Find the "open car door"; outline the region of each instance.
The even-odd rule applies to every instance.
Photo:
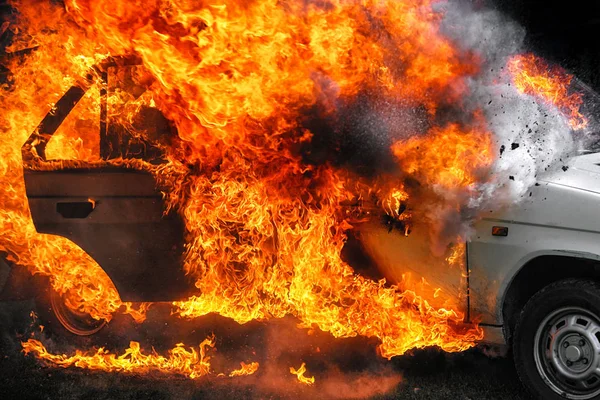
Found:
[[[46,145],[61,124],[87,90],[86,84],[69,89],[46,116],[22,148],[26,191],[32,218],[38,232],[63,236],[74,242],[89,254],[104,270],[114,283],[123,301],[170,301],[186,299],[193,289],[182,268],[182,257],[184,249],[184,224],[176,212],[165,213],[165,204],[152,173],[103,163],[99,166],[82,164],[75,167],[64,167],[67,163],[50,163],[45,154]],[[127,151],[128,146],[134,148],[123,128],[112,126],[107,116],[108,72],[101,72],[104,85],[101,91],[100,130],[100,157],[105,160],[133,157],[144,159],[150,157],[156,162],[159,150],[150,143],[141,143],[140,151]],[[104,69],[129,67],[113,65]],[[161,113],[154,108],[154,114]]]

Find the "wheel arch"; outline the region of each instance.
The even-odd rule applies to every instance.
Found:
[[[516,270],[509,281],[499,303],[501,308],[500,313],[502,317],[505,340],[510,343],[518,316],[523,307],[532,296],[544,287],[560,280],[571,278],[579,278],[600,281],[600,256],[592,253],[563,251],[550,252],[533,254],[525,259]]]

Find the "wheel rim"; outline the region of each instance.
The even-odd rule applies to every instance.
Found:
[[[583,400],[595,398],[600,392],[600,319],[594,314],[584,309],[576,307],[566,307],[558,310],[547,316],[539,326],[534,339],[534,357],[537,369],[542,378],[553,391],[566,398]]]
[[[92,318],[89,314],[72,310],[66,304],[62,296],[51,289],[50,299],[53,312],[63,327],[73,334],[81,336],[88,336],[96,333],[102,329],[106,324],[106,320],[103,319],[99,320]]]

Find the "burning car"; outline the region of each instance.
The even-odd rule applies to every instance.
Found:
[[[571,130],[584,130],[588,120],[579,112],[583,99],[567,90],[572,78],[511,46],[488,58],[490,44],[455,39],[479,36],[461,29],[478,24],[450,23],[447,27],[429,2],[316,2],[229,2],[225,5],[157,3],[150,5],[69,1],[59,4],[18,4],[21,13],[14,46],[32,50],[10,62],[15,84],[2,99],[2,123],[8,133],[0,145],[4,186],[0,223],[6,260],[44,278],[42,290],[35,293],[45,330],[87,336],[100,332],[118,310],[142,322],[151,302],[170,302],[173,318],[195,318],[214,313],[241,324],[290,316],[335,338],[361,336],[377,339],[379,354],[388,359],[416,348],[436,346],[444,351],[461,352],[481,342],[513,345],[518,373],[532,392],[543,398],[592,398],[600,394],[600,316],[594,207],[598,194],[596,155],[579,156],[556,172],[541,174],[545,167],[534,162],[541,153],[550,152],[549,163],[569,152]],[[212,337],[188,351],[179,343],[167,357],[145,353],[136,341],[119,358],[105,351],[52,354],[34,337],[22,343],[23,351],[60,366],[89,365],[109,371],[157,370],[197,377],[212,373],[206,350],[215,345]],[[522,185],[513,192],[498,176],[521,168],[518,162],[497,163],[497,151],[519,134],[534,143],[538,134],[522,121],[549,115],[554,127],[549,141],[567,143],[554,150],[549,143],[531,147],[531,168],[518,179]],[[534,176],[538,181],[519,205],[494,208],[494,195],[516,198]],[[8,263],[0,263],[0,286],[14,286]],[[436,246],[431,241],[446,234],[455,238],[452,246]],[[230,376],[255,373],[259,364],[252,362]],[[477,221],[473,235],[459,232],[464,222]],[[377,150],[368,157],[365,143],[373,143]],[[289,370],[300,379],[307,368]],[[71,119],[79,107],[84,117]],[[411,272],[423,280],[410,283]]]
[[[422,231],[417,229],[407,236],[407,228],[393,229],[378,220],[360,225],[359,234],[362,251],[389,277],[398,280],[398,265],[404,265],[402,273],[412,269],[422,274],[421,264],[428,265],[427,278],[456,296],[455,306],[463,310],[466,320],[477,318],[485,331],[484,341],[498,345],[512,344],[519,375],[530,390],[544,398],[593,398],[600,393],[600,289],[597,282],[600,265],[594,216],[600,194],[600,158],[596,153],[575,157],[569,166],[538,181],[527,199],[517,207],[493,212],[476,224],[473,239],[454,258],[461,271],[448,269],[447,259],[432,254]],[[45,148],[54,133],[86,91],[76,85],[66,92],[23,146],[26,191],[32,218],[38,232],[62,236],[77,244],[98,262],[114,284],[122,300],[134,302],[179,301],[191,296],[194,287],[181,268],[185,227],[176,212],[165,212],[166,206],[153,174],[126,166],[125,160],[143,159],[161,164],[161,147],[147,139],[136,138],[106,121],[100,125],[99,145],[103,160],[120,160],[124,166],[81,164],[67,168],[55,168],[59,160],[46,160]],[[47,301],[41,306],[69,332],[79,335],[95,334],[106,322],[69,308],[54,290],[49,290]],[[158,138],[171,128],[161,114],[146,110],[147,122],[160,131],[153,137]],[[108,91],[104,90],[101,114],[106,116]]]
[[[525,384],[535,393],[539,393],[544,398],[595,398],[600,392],[600,377],[598,367],[598,350],[600,346],[598,264],[596,213],[599,196],[600,159],[597,153],[576,157],[561,170],[540,179],[520,206],[503,212],[492,213],[476,225],[476,234],[468,246],[470,306],[497,335],[489,335],[512,344],[518,372]]]
[[[598,234],[596,212],[600,198],[600,154],[592,153],[575,157],[563,169],[539,179],[528,196],[520,205],[504,210],[496,210],[477,222],[472,240],[466,244],[465,271],[468,283],[463,287],[464,295],[463,305],[471,318],[481,316],[481,325],[485,331],[484,342],[512,346],[516,367],[523,382],[532,392],[545,399],[575,398],[590,399],[597,397],[600,390],[598,350],[600,346],[600,287],[598,281],[600,255],[597,246]],[[416,245],[379,229],[373,229],[365,237],[370,250],[378,260],[388,264],[386,270],[393,270],[394,262],[410,262],[408,254],[414,255]],[[438,259],[435,282],[448,287],[451,273]],[[436,261],[432,259],[429,265],[435,265]]]
[[[60,160],[46,161],[45,148],[52,136],[86,91],[85,85],[71,87],[48,113],[22,148],[25,171],[24,176],[31,216],[38,232],[62,236],[77,244],[99,263],[115,285],[122,300],[136,302],[150,302],[184,300],[192,293],[193,285],[181,269],[184,239],[184,225],[177,212],[165,213],[166,208],[155,178],[150,172],[109,163],[114,160],[143,160],[157,165],[164,161],[158,144],[161,136],[166,136],[170,130],[169,123],[158,110],[147,108],[141,111],[145,124],[153,127],[153,136],[136,137],[107,118],[108,97],[116,88],[103,91],[100,104],[103,121],[99,131],[99,149],[102,160],[109,162],[98,165],[90,163],[68,168],[52,170]],[[65,329],[79,335],[88,335],[96,332],[104,326],[104,320],[91,318],[72,311],[54,290],[47,290],[45,303]],[[119,68],[131,72],[133,60],[121,60]],[[102,67],[105,71],[117,68],[116,63],[107,62]],[[109,73],[103,72],[104,85],[108,84]]]

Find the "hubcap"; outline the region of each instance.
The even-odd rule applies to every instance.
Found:
[[[581,359],[582,351],[577,345],[573,346],[568,346],[566,350],[565,351],[565,356],[568,361],[572,362],[576,362],[580,360]]]
[[[595,315],[584,309],[575,307],[566,307],[552,313],[542,321],[536,333],[534,345],[534,357],[537,369],[543,379],[552,390],[568,399],[591,399],[600,394],[600,319]]]

